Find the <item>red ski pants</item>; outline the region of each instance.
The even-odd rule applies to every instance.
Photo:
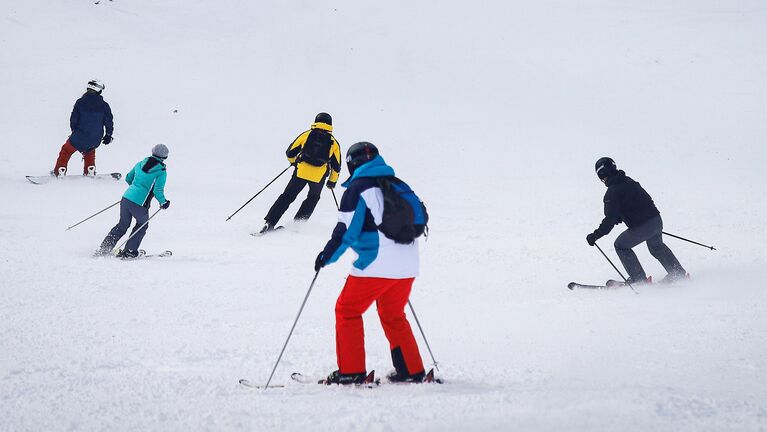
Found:
[[[366,372],[363,323],[362,314],[376,301],[378,314],[391,350],[400,349],[407,371],[411,374],[423,372],[424,368],[417,344],[404,311],[409,298],[414,278],[398,279],[359,277],[349,275],[343,289],[338,298],[335,309],[336,319],[336,345],[338,366],[340,373],[347,374]]]
[[[71,144],[68,139],[61,148],[54,170],[55,175],[58,175],[59,169],[61,167],[67,167],[69,161],[72,155],[77,151]],[[95,149],[93,149],[83,154],[84,160],[83,174],[88,174],[87,166],[95,166]]]

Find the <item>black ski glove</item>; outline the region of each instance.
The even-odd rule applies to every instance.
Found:
[[[105,135],[102,140],[102,142],[104,145],[108,145],[109,144],[113,141],[113,137],[110,135]]]
[[[160,207],[164,210],[169,208],[170,206],[170,201],[168,200],[166,200]]]
[[[326,265],[326,263],[324,259],[324,251],[319,253],[315,261],[314,268],[316,272],[317,272]]]
[[[336,182],[330,181],[329,180],[326,184],[326,187],[332,190],[336,186]]]
[[[590,246],[594,246],[598,238],[595,233],[591,233],[586,236],[586,240],[587,242]]]

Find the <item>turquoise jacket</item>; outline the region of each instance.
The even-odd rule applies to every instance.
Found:
[[[125,177],[126,182],[130,185],[124,194],[123,197],[140,206],[148,206],[153,195],[161,205],[167,201],[164,195],[164,190],[167,174],[165,165],[161,159],[151,156],[136,164],[130,172]]]

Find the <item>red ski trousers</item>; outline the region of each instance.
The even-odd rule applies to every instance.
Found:
[[[77,151],[71,144],[68,139],[61,148],[54,170],[55,175],[58,175],[59,169],[61,167],[67,167],[69,161],[72,155]],[[95,149],[93,149],[83,154],[84,160],[83,174],[88,174],[87,166],[95,166]]]
[[[335,309],[336,319],[336,345],[338,366],[340,373],[347,374],[366,372],[363,323],[362,314],[376,301],[377,311],[391,350],[400,348],[408,373],[413,374],[423,372],[424,368],[417,344],[404,311],[409,298],[414,278],[398,279],[359,277],[349,275],[345,285],[337,300]]]

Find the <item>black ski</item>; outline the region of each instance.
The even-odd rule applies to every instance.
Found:
[[[442,384],[445,382],[440,378],[436,378],[434,374],[434,368],[431,368],[425,375],[422,381],[404,381],[392,380],[387,377],[386,383],[390,384],[399,385],[426,384]]]
[[[411,384],[419,384],[423,383],[428,384],[442,384],[445,382],[440,378],[436,378],[434,375],[434,370],[432,367],[425,376],[422,382],[396,382],[386,381],[387,383],[400,385]],[[291,373],[291,379],[302,384],[322,384],[329,385],[325,379],[317,379],[302,374],[298,372]],[[355,386],[368,387],[376,387],[382,384],[381,380],[375,378],[374,371],[371,371],[366,377],[364,382],[360,384],[355,384]]]
[[[436,378],[434,375],[434,368],[433,368],[429,370],[429,371],[425,376],[423,382],[424,383],[429,383],[442,384],[444,383],[442,379],[440,378]]]
[[[325,379],[318,379],[309,377],[298,372],[291,373],[291,379],[297,382],[304,384],[320,384],[329,385],[334,383],[330,383]],[[372,372],[368,373],[365,379],[362,383],[356,384],[352,384],[356,387],[363,387],[372,388],[376,387],[380,385],[380,380],[375,378],[375,371],[370,371]]]

